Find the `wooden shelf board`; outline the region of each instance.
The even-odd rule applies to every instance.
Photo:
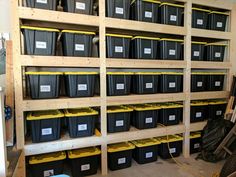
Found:
[[[191,66],[192,68],[201,69],[228,69],[232,67],[232,63],[228,62],[218,62],[202,61],[193,61],[191,62]]]
[[[212,99],[219,99],[228,98],[229,94],[229,92],[227,91],[216,91],[214,92],[192,92],[191,95],[191,100],[197,100]]]
[[[25,55],[21,55],[20,58],[22,67],[23,66],[40,66],[51,67],[55,66],[56,67],[100,67],[100,62],[99,58],[85,57],[73,57],[55,56],[41,56]]]
[[[137,95],[117,96],[108,96],[107,99],[107,105],[112,105],[129,104],[139,104],[146,103],[163,102],[181,101],[185,100],[185,94],[183,93],[171,93],[167,94],[155,94]]]
[[[130,59],[115,59],[107,58],[107,62],[106,60],[107,66],[109,68],[185,68],[187,63],[186,61],[182,61],[164,60],[148,60]]]
[[[195,37],[202,37],[209,38],[220,39],[231,40],[232,38],[232,33],[230,32],[215,31],[213,30],[207,30],[192,28],[192,36]]]
[[[207,123],[207,121],[204,121],[202,122],[191,123],[190,126],[190,130],[191,132],[203,130],[203,129]]]
[[[216,0],[206,0],[208,1],[204,0],[192,0],[193,5],[194,4],[206,6],[218,8],[222,9],[231,10],[232,10],[233,6],[233,3],[227,2],[228,1]]]

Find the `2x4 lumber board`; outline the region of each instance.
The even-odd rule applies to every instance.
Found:
[[[99,17],[97,16],[88,15],[72,13],[56,11],[39,9],[34,8],[22,7],[18,7],[19,14],[19,18],[22,19],[35,20],[39,21],[52,22],[60,23],[73,24],[80,25],[95,26],[99,26]]]
[[[159,127],[151,129],[139,130],[132,127],[130,131],[126,132],[117,133],[113,134],[108,134],[106,140],[108,144],[110,144],[120,142],[136,140],[141,139],[156,137],[164,136],[168,135],[177,134],[185,132],[185,126],[183,125],[173,125],[175,126]]]
[[[23,110],[21,111],[31,111],[42,110],[61,109],[73,108],[84,107],[93,107],[100,106],[100,97],[92,97],[88,98],[66,98],[50,99],[44,100],[46,99],[38,100],[24,100],[22,103]]]
[[[219,99],[228,98],[229,96],[229,92],[227,91],[217,91],[215,92],[195,92],[191,93],[191,100],[197,100],[212,99]]]
[[[137,21],[131,20],[127,20],[111,18],[105,18],[105,26],[108,28],[114,28],[118,29],[139,31],[157,33],[161,33],[177,35],[185,35],[186,33],[186,28],[177,26],[166,25],[160,24],[150,23]]]
[[[129,104],[138,104],[147,103],[164,102],[181,101],[185,100],[185,94],[183,93],[171,93],[169,94],[157,94],[141,95],[137,95],[119,96],[108,96],[107,99],[107,105],[112,105]]]
[[[213,7],[222,9],[231,10],[232,10],[233,4],[234,3],[226,2],[228,1],[216,0],[206,0],[208,1],[204,0],[192,0],[193,4],[195,4],[205,6]]]
[[[107,61],[107,67],[110,68],[181,68],[181,69],[186,67],[186,61],[176,61],[158,60],[148,60],[130,59],[114,59],[108,58]]]
[[[207,121],[202,121],[204,122],[191,123],[190,126],[190,130],[191,132],[203,130],[203,129],[207,123]]]
[[[230,62],[213,62],[197,61],[192,61],[191,63],[191,67],[197,69],[228,69],[232,67],[232,63]]]
[[[21,66],[35,66],[54,67],[52,66],[59,67],[100,67],[100,63],[99,58],[95,58],[79,57],[73,57],[55,56],[40,56],[26,55],[22,55],[20,56]]]
[[[232,33],[230,32],[224,32],[218,31],[208,30],[198,29],[192,28],[192,36],[197,37],[202,37],[209,38],[218,39],[231,40],[232,38]]]

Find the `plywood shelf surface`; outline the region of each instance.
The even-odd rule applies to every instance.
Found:
[[[190,126],[190,131],[192,132],[196,131],[200,131],[203,130],[203,129],[207,123],[207,121],[203,121],[201,122],[191,123]]]
[[[227,91],[217,91],[213,92],[209,91],[210,92],[192,92],[191,95],[191,100],[197,100],[212,99],[219,99],[228,98],[229,94],[229,92]]]

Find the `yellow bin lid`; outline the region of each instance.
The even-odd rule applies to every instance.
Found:
[[[179,108],[183,108],[183,104],[177,103],[165,103],[161,104],[161,107],[164,109]]]
[[[192,10],[200,11],[210,13],[211,11],[206,9],[198,8],[193,7]]]
[[[65,75],[96,75],[99,73],[97,72],[64,72]]]
[[[197,41],[193,41],[190,43],[195,44],[206,45],[208,43],[206,42],[201,42]]]
[[[191,132],[190,135],[190,139],[199,138],[201,137],[201,132]]]
[[[74,117],[83,116],[98,115],[98,111],[95,110],[91,108],[80,108],[76,109],[69,109],[65,110],[65,117]]]
[[[162,75],[183,75],[183,72],[161,72]]]
[[[24,73],[27,75],[63,75],[63,72],[53,72],[49,71],[51,72],[45,71],[40,71],[38,72],[31,71]]]
[[[161,107],[157,105],[145,104],[142,104],[138,105],[131,105],[132,108],[136,111],[143,111],[154,110],[161,109]]]
[[[192,101],[191,104],[191,106],[204,106],[208,105],[208,102],[204,101]]]
[[[161,2],[156,0],[141,0],[144,2],[154,3],[161,4]],[[130,3],[132,4],[137,0],[134,0]]]
[[[166,5],[169,6],[177,7],[184,8],[184,5],[176,4],[164,2],[163,4],[162,2],[160,6]]]
[[[84,148],[73,150],[67,152],[68,154],[69,159],[72,159],[85,157],[94,156],[101,154],[101,150],[99,148],[95,147],[90,147],[88,148]]]
[[[137,147],[141,148],[142,147],[146,147],[156,145],[161,144],[161,142],[154,138],[148,138],[150,139],[145,139],[132,141],[133,144]]]
[[[128,142],[121,142],[123,143],[119,143],[108,145],[108,152],[111,153],[123,151],[134,149],[135,147],[132,143]]]
[[[161,72],[135,72],[134,75],[161,75]]]
[[[135,73],[133,72],[107,72],[107,75],[133,75]]]
[[[116,113],[127,112],[131,112],[134,110],[129,107],[125,106],[109,106],[107,110],[107,113]]]
[[[29,26],[21,26],[21,29],[35,30],[41,31],[54,32],[60,32],[58,29],[50,28],[37,27]]]
[[[214,105],[227,104],[227,101],[223,100],[211,100],[213,101],[209,101],[209,105]]]
[[[59,110],[48,110],[46,111],[40,111],[30,112],[27,116],[27,120],[32,121],[38,120],[49,119],[53,119],[60,118],[64,117],[64,114]]]
[[[116,34],[115,34],[107,33],[106,36],[114,37],[127,38],[131,38],[134,37],[130,35]]]
[[[211,45],[212,46],[228,46],[228,44],[220,43],[207,43],[207,46]]]
[[[214,14],[227,15],[228,17],[229,13],[216,11],[212,11],[209,13]]]
[[[163,41],[167,41],[178,42],[184,42],[184,40],[180,39],[176,39],[166,38],[162,38],[159,40]]]
[[[71,30],[63,30],[60,32],[65,33],[81,34],[92,35],[94,35],[97,33],[93,32],[85,31]]]
[[[163,143],[167,143],[181,141],[183,140],[183,137],[179,135],[170,135],[161,137],[154,138],[160,141],[159,142]]]
[[[66,159],[66,154],[63,150],[63,152],[58,152],[47,154],[32,156],[31,156],[29,160],[29,164],[33,165],[34,164],[48,163],[49,162],[58,161]]]
[[[132,38],[132,40],[137,39],[141,39],[154,40],[160,40],[160,38],[155,37],[141,36],[136,36]]]

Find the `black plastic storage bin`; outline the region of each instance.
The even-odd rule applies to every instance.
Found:
[[[191,50],[191,60],[194,61],[204,61],[204,56],[205,52],[204,54],[205,50],[205,45],[207,44],[206,42],[202,42],[192,41]]]
[[[70,159],[72,175],[74,177],[79,177],[84,176],[93,175],[97,173],[100,157],[101,151],[99,148],[95,147],[90,147],[88,148],[84,148],[68,151],[68,158]]]
[[[183,137],[182,137],[178,135],[170,135],[166,137],[160,137],[156,138],[157,140],[161,142],[158,149],[158,155],[163,159],[168,159],[172,157],[176,157],[180,156],[180,155],[182,151],[182,145]],[[168,145],[169,142],[169,147]]]
[[[229,15],[228,13],[213,11],[209,14],[208,28],[212,30],[223,31],[227,30],[226,29],[226,25],[227,19]]]
[[[158,13],[159,9],[158,9],[160,2],[161,1],[151,0],[146,1],[144,0],[132,0],[131,5],[131,19],[139,21],[149,22],[156,23],[158,22]]]
[[[107,129],[108,133],[112,133],[119,132],[129,131],[130,128],[131,112],[134,110],[130,108],[125,106],[111,106],[107,108]]]
[[[206,49],[204,50],[206,50],[205,55],[206,61],[210,61],[223,62],[223,61],[225,57],[225,53],[227,45],[228,44],[210,43],[206,45]]]
[[[57,110],[51,110],[47,111],[43,111],[31,112],[27,115],[27,121],[29,121],[31,126],[31,130],[32,142],[35,143],[45,142],[52,141],[60,139],[61,122],[61,118],[65,117],[64,116],[64,115],[61,111]]]
[[[157,59],[157,52],[160,52],[158,51],[157,50],[158,43],[160,39],[161,38],[149,37],[141,36],[137,36],[133,38],[132,37],[131,46],[131,58],[138,59]]]
[[[161,3],[159,10],[159,16],[160,20],[159,20],[161,24],[174,25],[179,26],[183,26],[183,19],[184,7],[183,5],[175,4],[164,2],[165,3]]]
[[[153,138],[149,138],[151,139],[145,139],[133,141],[131,142],[135,145],[135,149],[133,151],[133,157],[135,161],[139,164],[144,164],[153,162],[157,161],[158,155],[158,146],[160,143],[159,141]]]
[[[211,11],[206,9],[196,8],[192,8],[192,28],[207,29],[208,19],[208,15]]]
[[[160,109],[159,119],[159,123],[160,123],[166,126],[175,125],[179,124],[180,120],[183,120],[183,105],[179,103],[164,103],[161,105],[162,109]]]
[[[138,129],[146,129],[153,128],[157,127],[157,124],[159,116],[159,111],[161,108],[161,107],[157,105],[152,105],[145,104],[141,105],[135,105],[131,107],[135,110],[134,111],[132,114],[132,121],[131,121],[133,126],[134,126]]]
[[[190,154],[197,153],[201,151],[201,132],[191,132],[190,137]]]
[[[85,57],[91,57],[92,55],[92,46],[93,48],[92,40],[95,34],[94,32],[79,31],[71,30],[62,30],[62,38],[63,54],[64,56],[68,56]]]
[[[159,43],[160,47],[159,46],[160,51],[158,53],[158,57],[159,59],[168,60],[183,60],[182,50],[183,44],[182,46],[183,40],[179,39],[174,39],[162,38]]]
[[[37,177],[48,177],[56,175],[59,175],[63,173],[64,160],[66,159],[66,153],[64,152],[54,152],[56,153],[45,154],[33,156],[32,155],[29,159],[29,169],[31,173],[32,176]]]
[[[62,3],[63,9],[65,12],[76,13],[83,14],[92,15],[93,9],[93,0],[62,0]]]
[[[60,76],[64,74],[61,72],[26,72],[26,77],[28,93],[32,99],[44,99],[55,98],[59,97],[60,91]]]
[[[124,143],[119,143],[108,145],[108,165],[109,169],[113,171],[116,170],[127,168],[131,167],[132,163],[132,151],[135,147],[132,143],[126,142],[122,142]]]
[[[106,51],[108,59],[109,58],[129,58],[130,48],[130,43],[132,36],[127,35],[115,34],[106,34],[106,41],[107,47]]]
[[[130,15],[130,0],[106,0],[106,16],[108,17],[124,19],[129,19]]]
[[[45,28],[26,26],[21,26],[22,32],[23,30],[24,42],[24,54],[31,55],[44,55],[46,56],[55,55],[56,51],[56,45],[57,35],[60,31],[57,29]]]
[[[27,7],[36,8],[44,9],[49,10],[56,10],[57,6],[57,4],[58,0],[26,0],[26,5]]]
[[[207,84],[208,80],[207,82],[208,75],[207,74],[209,73],[199,72],[192,72],[191,75],[191,92],[198,92],[207,91]]]
[[[207,85],[208,91],[222,91],[224,86],[224,83],[225,73],[209,73],[208,79],[207,81]]]
[[[68,126],[69,134],[71,138],[84,137],[89,136],[93,136],[95,132],[95,124],[96,120],[98,117],[98,112],[90,108],[81,108],[79,109],[71,109],[65,110],[65,116],[68,120]]]
[[[131,77],[133,74],[133,72],[107,72],[107,95],[110,96],[128,95],[130,94],[131,88]]]
[[[136,94],[151,94],[158,93],[158,85],[159,77],[161,73],[159,72],[135,72],[132,81],[132,92]]]
[[[72,97],[93,97],[95,93],[95,83],[96,77],[98,74],[98,72],[65,72],[65,80],[66,90],[67,96]]]
[[[162,72],[162,75],[160,76],[159,89],[161,93],[173,93],[182,92],[183,90],[183,73],[181,72]]]
[[[227,101],[223,100],[213,100],[209,102],[208,110],[209,112],[209,119],[213,120],[221,118],[224,118],[224,114],[226,110],[227,105]]]
[[[190,121],[191,123],[204,121],[204,120],[208,119],[208,102],[204,101],[193,101],[191,102]]]

